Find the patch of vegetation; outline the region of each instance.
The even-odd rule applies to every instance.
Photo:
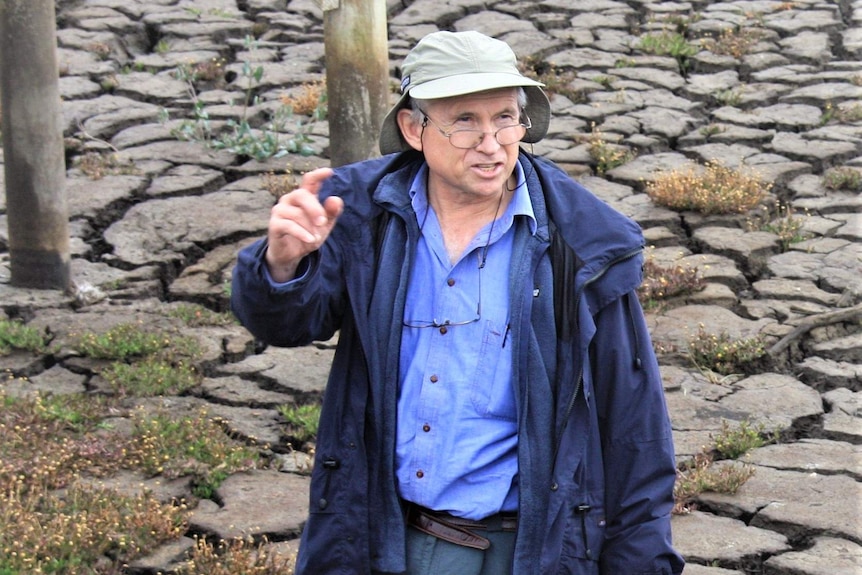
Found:
[[[171,46],[169,41],[165,39],[160,39],[156,44],[153,49],[154,52],[158,54],[166,54],[171,50]]]
[[[221,539],[216,545],[198,536],[190,559],[179,568],[176,575],[292,575],[296,556],[282,556],[270,549],[265,538],[257,544],[250,538],[239,538],[226,541]]]
[[[681,295],[688,295],[704,289],[706,284],[698,272],[697,268],[678,265],[668,267],[657,264],[654,259],[647,257],[644,262],[644,279],[638,290],[638,297],[643,307],[648,310],[657,308],[662,301]]]
[[[7,355],[14,350],[30,351],[37,353],[41,352],[45,349],[47,341],[46,336],[42,334],[39,330],[16,320],[0,319],[0,356]]]
[[[645,34],[640,39],[636,47],[646,53],[662,56],[671,56],[676,60],[681,74],[685,75],[690,65],[690,58],[700,51],[700,47],[695,43],[689,41],[684,34],[676,31],[663,30],[659,32]]]
[[[591,134],[588,139],[588,151],[596,167],[596,174],[602,176],[610,170],[629,162],[635,158],[637,154],[627,147],[611,143],[606,140],[601,132],[593,122]]]
[[[261,83],[264,72],[263,65],[254,66],[246,60],[242,66],[240,78],[247,84],[239,119],[228,119],[223,130],[214,131],[206,105],[199,99],[193,82],[188,82],[190,94],[193,101],[193,119],[184,121],[170,132],[173,136],[182,140],[199,142],[212,149],[224,150],[259,161],[282,157],[290,152],[306,156],[314,153],[308,133],[310,127],[324,112],[318,112],[307,122],[294,118],[293,109],[282,104],[271,116],[267,123],[259,127],[252,126],[248,119],[250,107],[260,104],[259,98],[254,93]],[[256,45],[255,39],[248,35],[245,40],[245,48],[252,51]],[[166,123],[169,118],[168,110],[162,109],[159,120]],[[292,129],[288,131],[288,124],[293,124]]]
[[[528,57],[519,61],[518,66],[523,75],[545,84],[545,90],[551,98],[557,93],[575,103],[583,102],[585,98],[584,94],[572,86],[572,82],[576,79],[576,72],[565,70],[554,65],[532,57]]]
[[[150,356],[168,347],[189,349],[192,341],[187,338],[171,338],[168,334],[148,330],[137,324],[131,323],[124,323],[116,326],[103,333],[88,332],[78,335],[72,334],[73,348],[83,355],[96,359],[127,360],[138,357]]]
[[[718,162],[708,162],[701,174],[692,167],[685,170],[674,170],[660,174],[651,182],[646,184],[646,192],[657,204],[679,211],[692,210],[706,215],[719,214],[744,213],[757,205],[771,188],[771,184],[765,183],[755,174],[727,167]]]
[[[793,244],[806,240],[808,236],[801,231],[804,224],[803,218],[796,216],[792,206],[779,202],[775,203],[774,208],[770,209],[766,206],[761,206],[746,222],[746,229],[752,231],[765,231],[777,235],[782,253],[788,251]]]
[[[200,353],[199,345],[192,337],[174,336],[165,332],[147,330],[136,324],[127,323],[118,325],[103,333],[88,332],[80,335],[73,335],[73,348],[83,355],[96,359],[113,360],[109,366],[101,370],[101,374],[114,392],[121,396],[149,397],[170,394],[181,394],[199,384],[202,378],[194,364]]]
[[[739,105],[742,99],[742,93],[737,89],[727,89],[716,92],[712,95],[713,99],[719,104],[723,106],[730,106],[735,107]]]
[[[164,505],[145,493],[135,497],[122,495],[110,490],[90,488],[72,484],[73,479],[84,473],[98,477],[117,469],[124,457],[125,442],[117,436],[96,432],[112,405],[110,399],[79,394],[15,397],[0,394],[0,550],[0,574],[53,573],[58,575],[118,573],[121,566],[163,542],[177,538],[185,531],[187,514],[182,503]]]
[[[739,459],[750,451],[768,444],[777,442],[778,438],[777,433],[766,433],[764,424],[753,425],[748,421],[742,421],[733,429],[727,420],[722,420],[722,430],[713,438],[715,449],[719,456],[724,459]]]
[[[115,361],[101,373],[119,393],[112,396],[79,393],[56,395],[9,396],[0,392],[0,574],[49,573],[56,575],[117,575],[131,561],[186,533],[188,513],[184,502],[161,503],[146,491],[136,496],[93,487],[75,481],[81,477],[106,478],[125,468],[167,478],[190,477],[193,495],[208,498],[230,474],[260,465],[259,450],[230,438],[224,422],[201,411],[188,415],[148,414],[139,409],[131,414],[132,432],[115,431],[105,420],[122,414],[122,394],[178,393],[197,382],[198,375],[190,366],[196,349],[191,340],[141,328],[141,324],[121,324],[105,333],[88,333],[70,337],[81,354]],[[234,564],[228,555],[222,557],[224,567],[206,566],[188,573],[285,574],[289,564],[281,560],[274,571],[263,570],[275,562],[256,558],[259,550],[232,547],[225,552],[238,557]],[[0,331],[16,348],[32,341],[44,345],[36,329],[19,332],[22,324],[8,321],[0,323]],[[202,560],[206,553],[198,549],[189,565]],[[189,318],[208,321],[199,316],[188,310]]]
[[[714,53],[720,55],[727,55],[736,58],[740,58],[748,54],[753,46],[759,41],[762,36],[762,31],[749,27],[735,26],[735,27],[723,29],[717,38],[713,39],[708,39],[703,42],[705,48]]]
[[[191,327],[219,326],[232,325],[238,323],[234,315],[229,312],[216,312],[197,304],[188,304],[179,306],[169,312],[170,316],[180,319],[186,326]]]
[[[263,188],[269,192],[276,200],[282,196],[292,191],[297,188],[299,182],[296,175],[289,171],[283,174],[268,173],[263,176]]]
[[[139,174],[140,170],[135,166],[133,160],[123,161],[119,160],[116,153],[87,152],[81,156],[77,157],[74,163],[84,174],[92,180],[98,180],[110,175],[132,175]]]
[[[289,434],[300,444],[310,441],[314,441],[317,435],[321,409],[320,404],[309,404],[297,405],[289,404],[278,406],[277,410],[284,418],[289,428]]]
[[[703,127],[698,132],[708,140],[713,136],[717,135],[726,131],[725,127],[719,124],[713,123]]]
[[[200,384],[202,376],[195,367],[182,361],[175,362],[150,357],[130,364],[119,362],[114,362],[101,373],[114,392],[121,396],[148,397],[170,395],[180,395]]]
[[[820,120],[821,125],[825,125],[835,121],[841,123],[850,123],[862,121],[862,104],[857,103],[844,107],[836,107],[831,102],[827,102],[822,112]]]
[[[216,84],[221,84],[225,79],[225,70],[224,66],[226,62],[224,58],[219,58],[215,57],[207,61],[181,64],[174,72],[174,77],[179,80],[190,83],[195,85],[200,82],[210,82]]]
[[[257,467],[258,452],[234,441],[224,433],[219,419],[212,418],[203,410],[199,410],[196,414],[180,418],[164,414],[147,415],[139,411],[133,416],[135,430],[134,439],[127,452],[126,465],[136,469],[141,469],[152,476],[159,475],[170,479],[186,476],[193,477],[192,493],[197,497],[210,498],[223,481],[232,473]]]
[[[724,375],[746,372],[746,368],[753,362],[766,354],[765,343],[761,336],[737,339],[731,338],[727,332],[717,334],[706,332],[702,324],[696,333],[688,342],[689,357],[695,366],[702,370],[707,370]]]
[[[615,78],[610,76],[605,75],[593,76],[595,77],[590,78],[591,81],[596,83],[608,90],[612,90]]]
[[[25,490],[19,481],[0,492],[0,573],[14,575],[28,573],[76,574],[81,573],[119,573],[123,565],[162,543],[176,539],[186,530],[187,513],[181,505],[164,505],[147,492],[133,498],[110,490],[85,488],[74,486],[61,494]]]
[[[848,191],[853,192],[862,190],[862,171],[846,166],[829,168],[823,175],[823,183],[824,187],[830,190],[841,191]]]
[[[87,51],[94,54],[96,56],[101,60],[107,60],[110,56],[112,52],[112,49],[110,45],[104,42],[97,41],[95,42],[91,42],[87,47]]]
[[[300,95],[283,95],[279,98],[282,104],[292,110],[293,113],[310,116],[316,120],[322,120],[326,119],[327,113],[327,99],[326,84],[324,80],[306,83],[300,87],[301,91]]]
[[[729,494],[735,494],[744,483],[754,475],[755,471],[753,466],[742,463],[725,464],[718,466],[713,465],[713,459],[709,454],[704,452],[696,455],[691,463],[678,471],[674,491],[674,514],[684,514],[696,509],[696,500],[699,495],[705,492],[711,492]]]

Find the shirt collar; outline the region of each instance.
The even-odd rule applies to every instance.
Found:
[[[509,223],[502,228],[507,230],[516,216],[525,216],[529,224],[531,233],[535,235],[537,228],[537,222],[529,194],[524,171],[519,160],[515,165],[514,173],[517,184],[510,202],[505,213],[500,217]],[[423,163],[413,180],[409,192],[413,209],[420,227],[426,216],[429,205],[427,195],[427,179],[428,167],[427,163]]]

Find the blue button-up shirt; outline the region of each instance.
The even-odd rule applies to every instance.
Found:
[[[401,349],[396,458],[398,484],[400,497],[426,507],[471,519],[481,519],[497,512],[517,510],[517,425],[509,331],[509,302],[508,283],[515,216],[526,216],[535,234],[536,222],[522,170],[518,163],[515,172],[518,184],[503,216],[479,231],[456,264],[451,265],[436,215],[428,202],[426,186],[427,166],[417,174],[410,191],[417,220],[422,228],[407,293]],[[485,267],[479,267],[487,245]]]

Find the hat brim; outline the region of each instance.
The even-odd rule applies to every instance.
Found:
[[[525,112],[533,125],[527,131],[522,141],[526,143],[535,143],[544,138],[548,130],[550,118],[550,104],[547,96],[542,88],[543,84],[519,75],[499,73],[457,75],[424,83],[403,94],[384,118],[381,129],[379,144],[381,155],[411,150],[411,146],[404,140],[397,122],[398,111],[406,106],[410,97],[421,99],[436,99],[453,97],[506,87],[523,87],[527,96]]]

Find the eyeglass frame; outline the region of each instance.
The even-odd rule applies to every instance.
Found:
[[[472,319],[454,322],[450,320],[446,320],[439,322],[436,318],[432,320],[419,320],[403,319],[402,322],[403,327],[422,329],[425,328],[439,328],[468,325],[481,321],[481,303],[482,293],[481,284],[482,270],[484,267],[484,262],[481,260],[478,269],[478,278],[477,282],[478,288],[478,299],[477,304],[476,317]]]
[[[417,106],[416,109],[422,114],[423,118],[422,126],[423,130],[429,123],[449,141],[450,145],[458,149],[474,149],[483,143],[487,135],[492,134],[497,145],[504,146],[515,144],[522,140],[526,133],[532,126],[530,118],[524,114],[527,123],[521,122],[502,127],[494,131],[488,131],[466,128],[452,130],[448,132],[444,130],[433,121],[423,109]],[[451,139],[452,135],[459,133],[473,133],[481,136],[474,145],[467,147],[456,146]],[[501,143],[497,137],[500,131],[512,128],[514,127],[520,127],[524,128],[524,133],[519,139],[507,144]]]

